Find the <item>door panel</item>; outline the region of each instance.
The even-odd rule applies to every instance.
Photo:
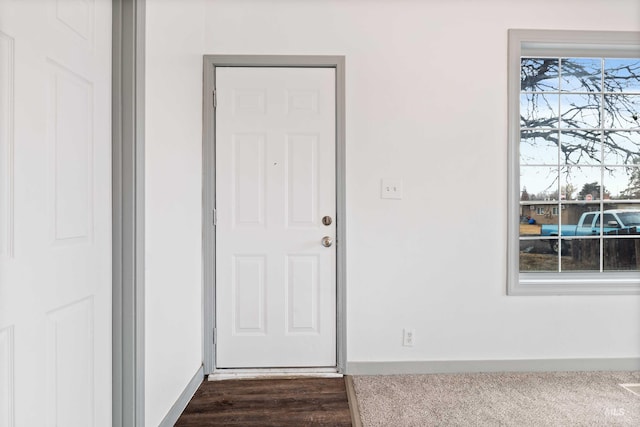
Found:
[[[216,368],[329,367],[336,365],[336,319],[335,244],[325,248],[320,242],[325,235],[335,240],[335,70],[319,68],[268,68],[218,67],[216,71],[217,106],[216,111],[216,325],[217,331]],[[322,216],[330,216],[334,219],[330,225],[322,225]]]
[[[317,208],[319,196],[318,190],[318,135],[294,135],[287,135],[286,147],[287,151],[287,197],[286,201],[287,211],[287,227],[316,227],[318,212]]]
[[[107,0],[10,1],[0,0],[0,426],[111,426],[111,123],[111,2]]]
[[[265,134],[232,135],[232,156],[233,160],[232,181],[233,221],[236,228],[264,226],[265,216],[265,138]]]
[[[287,319],[286,324],[288,333],[311,334],[319,334],[318,323],[318,316],[320,307],[318,281],[319,257],[316,255],[295,255],[291,256],[287,256],[287,275],[286,279],[287,287],[287,292],[285,297],[287,312],[286,311]]]

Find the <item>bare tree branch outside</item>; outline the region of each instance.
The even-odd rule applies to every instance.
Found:
[[[577,197],[581,188],[570,188],[576,177],[572,175],[576,167],[601,166],[610,180],[619,186],[624,174],[628,179],[627,188],[607,194],[605,182],[602,196],[609,198],[639,198],[638,187],[638,169],[640,162],[640,59],[564,58],[523,58],[521,62],[521,161],[523,165],[549,166],[562,165],[562,169],[558,175],[565,174],[564,184],[566,200],[571,200],[568,196]],[[549,180],[548,196],[557,193],[557,181]],[[570,196],[566,189],[574,191]],[[594,177],[599,174],[592,170]]]

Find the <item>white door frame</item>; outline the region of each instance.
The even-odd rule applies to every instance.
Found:
[[[281,67],[332,68],[336,69],[336,252],[336,359],[338,372],[343,373],[346,366],[346,275],[345,238],[346,234],[345,157],[345,56],[291,56],[269,55],[205,55],[203,59],[203,212],[203,347],[204,374],[213,374],[216,365],[214,348],[215,326],[215,230],[213,226],[215,202],[215,112],[214,108],[215,70],[217,66],[234,67]]]

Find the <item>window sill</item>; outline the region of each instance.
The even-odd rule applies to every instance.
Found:
[[[509,284],[507,294],[516,296],[523,295],[640,295],[640,272],[616,272],[614,273],[520,273],[516,280]]]

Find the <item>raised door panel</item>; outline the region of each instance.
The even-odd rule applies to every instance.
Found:
[[[49,159],[51,207],[52,219],[52,238],[58,244],[90,241],[93,212],[93,132],[92,128],[93,106],[93,84],[82,77],[49,60],[49,84],[50,102],[48,114]]]
[[[232,193],[233,218],[235,227],[249,227],[264,226],[265,220],[265,134],[237,134],[233,137],[232,161],[233,167],[232,174],[233,178]]]
[[[232,303],[233,311],[233,316],[234,334],[239,335],[264,335],[266,332],[265,317],[266,311],[265,288],[266,281],[265,272],[265,256],[234,256],[234,261],[232,277],[233,285],[233,299]]]
[[[292,334],[317,334],[320,332],[318,326],[318,317],[321,310],[320,304],[319,285],[319,257],[314,255],[291,255],[287,257],[287,284],[286,305],[287,309],[286,314],[287,333]]]
[[[287,222],[288,227],[318,227],[318,151],[318,135],[291,134],[286,136],[287,159],[286,164],[287,171],[286,178],[287,196],[286,200]]]
[[[94,318],[93,298],[88,298],[73,303],[48,313],[46,317],[46,326],[47,338],[45,358],[46,362],[47,425],[52,427],[63,426],[94,426]]]

